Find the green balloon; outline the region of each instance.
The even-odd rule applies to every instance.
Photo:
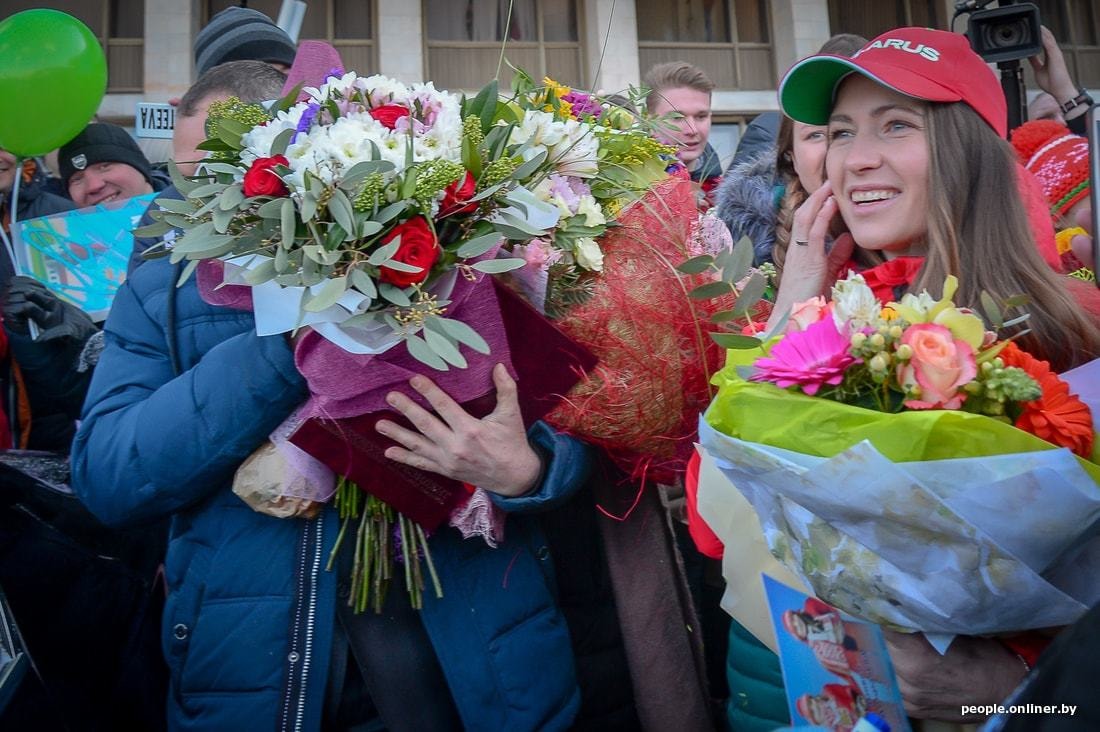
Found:
[[[0,22],[0,98],[5,100],[5,111],[0,116],[0,147],[22,157],[41,155],[62,146],[82,131],[96,112],[106,90],[107,68],[105,56],[98,40],[88,27],[71,15],[51,9],[33,9],[17,13]]]

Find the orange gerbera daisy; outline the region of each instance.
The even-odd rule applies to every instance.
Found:
[[[1019,367],[1037,381],[1043,393],[1039,399],[1021,404],[1023,411],[1016,421],[1015,426],[1054,444],[1071,449],[1077,455],[1087,458],[1091,455],[1094,437],[1093,419],[1089,408],[1075,395],[1070,393],[1068,384],[1060,379],[1051,369],[1048,362],[1039,360],[1011,343],[999,354],[1006,366]]]

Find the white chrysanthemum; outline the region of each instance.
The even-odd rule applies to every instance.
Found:
[[[838,281],[832,288],[833,317],[838,329],[842,332],[854,333],[865,327],[877,327],[882,324],[881,305],[870,288],[866,284],[863,277],[857,274],[851,274],[847,279]],[[844,331],[846,323],[848,330]]]
[[[563,138],[550,148],[549,160],[559,174],[584,178],[594,177],[599,171],[598,158],[599,142],[590,125],[569,120],[564,124]]]
[[[279,112],[274,119],[265,125],[255,127],[249,132],[242,136],[242,143],[244,147],[240,155],[242,164],[246,167],[250,166],[256,159],[271,156],[271,147],[276,137],[285,130],[296,128],[307,105],[303,103],[294,106],[288,110]]]

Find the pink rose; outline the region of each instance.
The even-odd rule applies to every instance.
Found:
[[[897,377],[902,386],[920,386],[920,399],[905,400],[905,406],[914,409],[960,409],[967,395],[958,390],[977,376],[977,368],[974,351],[967,342],[954,338],[949,328],[935,324],[918,324],[909,326],[902,335],[901,342],[912,348],[912,356],[909,361],[898,366]]]
[[[823,296],[817,296],[808,300],[795,304],[792,308],[785,332],[787,333],[804,331],[811,325],[830,315],[831,311],[831,304],[827,304]]]

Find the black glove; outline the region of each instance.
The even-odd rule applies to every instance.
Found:
[[[30,277],[16,276],[11,279],[2,304],[4,324],[11,332],[22,335],[29,334],[28,322],[33,320],[41,332],[36,340],[42,342],[66,338],[82,343],[98,330],[90,317],[80,309],[61,300],[40,283]]]

